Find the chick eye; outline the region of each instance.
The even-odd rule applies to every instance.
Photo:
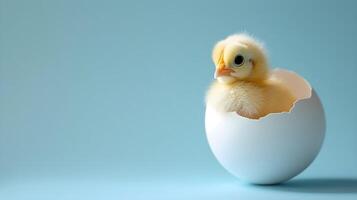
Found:
[[[234,60],[234,64],[238,67],[240,67],[244,62],[244,57],[242,55],[238,54],[235,58]]]

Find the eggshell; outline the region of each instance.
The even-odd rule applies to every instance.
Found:
[[[206,107],[205,124],[207,138],[211,149],[217,159],[225,169],[240,179],[247,182],[258,184],[273,184],[287,181],[301,172],[312,162],[317,155],[322,145],[325,132],[325,119],[323,107],[315,91],[310,87],[309,83],[295,73],[283,70],[274,70],[272,77],[281,81],[294,92],[298,100],[290,112],[280,113],[272,113],[258,120],[242,117],[235,113],[221,113],[210,107]]]

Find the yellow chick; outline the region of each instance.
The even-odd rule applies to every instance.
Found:
[[[236,112],[242,116],[253,119],[258,119],[270,113],[287,112],[291,109],[296,99],[286,87],[278,81],[270,78],[269,67],[266,54],[262,44],[246,34],[238,34],[230,36],[216,44],[213,50],[212,57],[213,61],[216,66],[215,75],[215,80],[210,87],[206,96],[206,104],[222,112]]]

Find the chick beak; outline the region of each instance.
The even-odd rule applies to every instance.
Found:
[[[221,56],[216,67],[216,70],[214,76],[215,80],[217,77],[224,76],[228,76],[234,71],[230,69],[225,67],[225,65],[222,57],[224,56]]]

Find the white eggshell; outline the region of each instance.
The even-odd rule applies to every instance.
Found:
[[[303,171],[314,159],[317,155],[322,145],[325,132],[325,118],[323,108],[317,95],[307,82],[296,74],[292,72],[281,70],[274,70],[273,77],[280,80],[290,88],[300,100],[297,101],[290,112],[280,113],[273,113],[257,120],[242,117],[235,113],[221,113],[210,107],[206,107],[205,123],[206,133],[209,144],[215,156],[224,168],[240,179],[247,182],[258,184],[272,184],[286,181]]]

